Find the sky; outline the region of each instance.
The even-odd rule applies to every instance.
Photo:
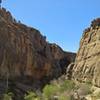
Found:
[[[48,41],[51,43],[55,43],[59,45],[64,50],[73,52],[77,52],[77,51],[79,47],[79,43],[83,33],[83,30],[88,27],[93,19],[100,17],[100,0],[3,0],[2,6],[9,10],[16,19],[29,26],[33,27],[37,29],[41,32],[41,34],[46,36]]]

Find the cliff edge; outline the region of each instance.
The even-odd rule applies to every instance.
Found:
[[[96,86],[100,87],[100,18],[98,18],[96,19],[91,22],[91,26],[84,31],[82,38],[80,42],[80,47],[78,52],[77,55],[75,62],[75,64],[71,67],[73,67],[72,72],[72,77],[77,80],[84,82],[90,82]]]
[[[62,50],[59,46],[55,44],[51,44],[46,41],[46,37],[42,35],[41,34],[38,30],[23,24],[19,21],[18,23],[12,16],[11,13],[4,8],[0,8],[0,94],[4,93],[7,90],[11,90],[16,96],[16,100],[23,100],[20,95],[24,95],[28,90],[34,90],[41,89],[44,85],[44,84],[48,83],[51,79],[56,78],[65,73],[66,72],[66,68],[69,64],[70,63],[74,61],[75,59],[76,54],[74,53],[66,52]]]

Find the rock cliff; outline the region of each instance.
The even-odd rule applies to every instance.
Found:
[[[90,27],[85,30],[83,34],[82,38],[80,42],[80,46],[79,50],[77,54],[76,60],[74,65],[70,67],[73,67],[71,73],[72,71],[72,77],[77,80],[85,82],[91,82],[95,85],[100,87],[100,18],[96,18],[98,19],[93,20]]]
[[[40,88],[51,79],[59,77],[61,74],[65,73],[66,67],[67,67],[69,63],[73,62],[75,59],[75,53],[66,52],[62,50],[59,46],[55,44],[51,44],[46,41],[46,37],[41,35],[41,33],[37,30],[31,27],[29,27],[21,23],[20,21],[18,22],[13,18],[10,12],[3,8],[0,8],[0,92],[4,91],[5,89],[9,88],[15,93],[16,97],[16,100],[24,100],[21,98],[17,98],[22,93],[24,93],[29,90],[36,89]]]

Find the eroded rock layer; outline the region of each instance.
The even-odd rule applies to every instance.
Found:
[[[66,70],[65,69],[69,63],[73,62],[75,58],[75,54],[73,53],[68,52],[64,52],[59,46],[55,44],[51,44],[46,41],[46,37],[41,35],[41,33],[37,30],[33,28],[27,26],[21,23],[20,21],[18,22],[14,19],[10,13],[11,12],[6,11],[6,9],[2,8],[0,8],[0,86],[1,88],[0,89],[2,90],[6,90],[4,88],[2,89],[3,85],[6,85],[3,87],[7,88],[11,88],[14,93],[16,93],[16,97],[18,97],[18,92],[20,96],[23,90],[23,92],[25,92],[31,89],[36,89],[41,88],[42,85],[46,83],[50,80],[54,78],[56,78],[62,74],[65,73]],[[20,97],[19,99],[16,100],[20,100]]]
[[[100,87],[100,18],[96,18],[98,19],[93,20],[90,27],[85,30],[83,34],[82,38],[80,42],[80,47],[78,52],[77,55],[76,59],[75,64],[72,71],[73,73],[73,77],[76,79],[80,81],[84,81],[91,82],[95,85]]]

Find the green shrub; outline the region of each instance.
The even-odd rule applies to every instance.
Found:
[[[27,100],[40,100],[38,96],[37,98],[37,95],[32,91],[28,91],[28,93],[29,94],[25,95],[24,99]]]
[[[68,96],[69,95],[65,96],[61,95],[59,98],[59,100],[71,100],[71,96],[70,95]]]
[[[65,91],[71,92],[75,88],[75,83],[73,81],[70,80],[66,80],[60,83],[60,84],[58,83],[58,84],[50,84],[50,85],[47,85],[44,87],[44,89],[43,89],[43,97],[45,98],[45,100],[49,100],[49,99],[52,99],[54,96],[58,96],[59,100],[67,100],[67,99],[65,99],[65,96],[60,95],[63,94]],[[69,98],[70,96],[67,96],[66,98]],[[68,100],[69,100],[69,99]]]
[[[65,80],[61,85],[60,90],[62,91],[60,92],[66,91],[70,91],[74,89],[75,87],[75,83],[73,81],[69,80]]]
[[[43,93],[44,97],[50,99],[48,98],[52,98],[52,96],[56,95],[59,90],[59,87],[55,85],[46,85],[43,90]]]
[[[13,93],[11,92],[7,93],[3,95],[3,100],[12,100]]]

